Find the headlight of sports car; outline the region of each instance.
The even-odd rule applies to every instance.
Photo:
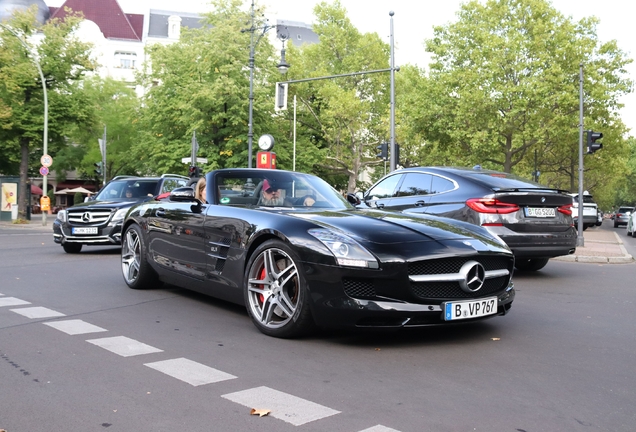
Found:
[[[322,242],[334,255],[339,265],[343,266],[373,268],[378,268],[378,263],[374,256],[357,242],[353,239],[343,234],[323,229],[318,228],[316,229],[311,229],[307,232]]]
[[[56,218],[61,222],[66,222],[67,218],[67,214],[66,210],[60,210],[59,212],[58,210],[57,216]]]
[[[125,208],[117,210],[112,219],[112,222],[116,223],[117,222],[121,222],[124,218],[129,208]]]

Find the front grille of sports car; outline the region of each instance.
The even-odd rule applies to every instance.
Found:
[[[101,225],[107,223],[110,218],[111,214],[111,210],[107,209],[98,209],[100,210],[94,209],[96,210],[86,210],[70,212],[70,210],[68,214],[68,222],[73,225]]]
[[[510,257],[498,256],[487,256],[482,256],[460,257],[421,261],[409,263],[408,270],[409,276],[418,275],[425,275],[444,274],[457,273],[466,262],[473,260],[481,263],[486,271],[504,269],[510,269],[512,264]]]
[[[369,279],[364,279],[344,278],[343,282],[345,293],[349,296],[355,298],[371,298],[377,296],[373,285],[373,280]]]
[[[508,275],[489,278],[485,280],[482,287],[476,292],[467,292],[461,289],[459,282],[455,281],[433,280],[422,282],[411,282],[411,292],[420,299],[436,299],[469,298],[480,297],[501,292],[507,288],[512,272],[513,262],[510,257],[486,255],[482,256],[459,257],[430,260],[409,263],[408,271],[409,276],[427,275],[432,276],[457,274],[465,263],[469,261],[477,261],[483,266],[486,272],[493,271],[508,271]]]
[[[508,284],[509,277],[500,277],[486,280],[484,284],[477,294],[471,294],[462,290],[457,282],[443,282],[421,283],[411,283],[412,292],[418,297],[423,298],[473,298],[476,296],[483,296],[496,293],[506,288]]]

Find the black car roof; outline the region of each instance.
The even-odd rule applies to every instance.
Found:
[[[406,168],[400,171],[414,171],[427,172],[458,177],[469,180],[482,186],[496,190],[521,189],[535,189],[539,188],[547,190],[556,190],[551,188],[513,174],[492,170],[477,168],[455,167],[445,166],[432,166],[428,167],[414,167]]]

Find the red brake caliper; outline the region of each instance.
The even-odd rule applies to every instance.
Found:
[[[264,266],[260,273],[260,279],[262,280],[264,279],[266,275],[266,270]],[[260,293],[259,298],[261,304],[264,303],[264,295]],[[264,289],[264,285],[261,285],[261,289]]]

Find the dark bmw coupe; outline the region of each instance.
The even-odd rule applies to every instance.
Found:
[[[356,209],[331,186],[315,176],[279,170],[247,169],[224,169],[207,173],[206,202],[196,200],[192,188],[176,188],[166,200],[146,202],[133,207],[127,215],[122,232],[122,268],[124,279],[129,287],[138,289],[155,286],[159,280],[246,306],[249,315],[260,332],[277,337],[293,337],[303,334],[314,326],[354,328],[397,328],[468,322],[506,314],[516,296],[512,282],[514,258],[508,247],[485,229],[465,222],[431,216]]]

